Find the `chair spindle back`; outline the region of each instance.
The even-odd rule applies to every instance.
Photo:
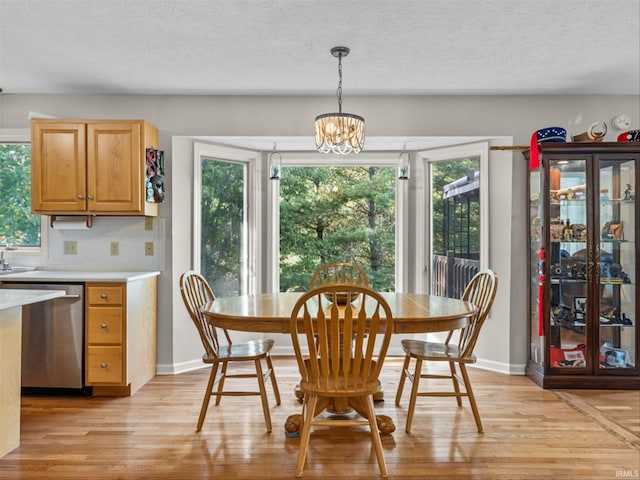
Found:
[[[467,285],[461,299],[471,302],[478,310],[467,326],[461,330],[458,342],[458,346],[462,357],[466,357],[471,355],[475,346],[480,330],[488,315],[494,301],[498,284],[498,277],[492,270],[486,269],[478,272]]]

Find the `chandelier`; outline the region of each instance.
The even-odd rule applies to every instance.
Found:
[[[364,143],[364,133],[365,127],[364,118],[354,114],[342,113],[342,58],[347,56],[350,52],[350,48],[338,46],[331,49],[331,54],[338,59],[338,67],[339,81],[337,91],[338,107],[338,113],[329,113],[318,115],[315,120],[315,135],[317,150],[323,153],[331,153],[342,154],[357,153],[362,150]]]

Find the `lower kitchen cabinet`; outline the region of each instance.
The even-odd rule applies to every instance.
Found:
[[[86,284],[86,302],[85,329],[86,333],[85,384],[93,388],[93,395],[116,396],[130,396],[152,378],[156,371],[156,328],[157,278],[153,277],[123,283],[91,282]]]

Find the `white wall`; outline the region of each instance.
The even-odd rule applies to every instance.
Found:
[[[135,118],[148,120],[159,128],[159,148],[166,151],[168,199],[159,207],[166,234],[164,249],[164,271],[159,281],[158,369],[168,373],[199,365],[201,351],[183,308],[177,286],[180,273],[191,267],[190,245],[191,240],[192,150],[190,136],[311,136],[314,116],[333,107],[333,97],[271,97],[255,96],[233,97],[90,95],[4,95],[0,95],[0,129],[29,128],[28,112],[37,112],[62,118]],[[515,145],[527,145],[532,132],[540,128],[557,125],[566,128],[570,135],[585,132],[594,121],[608,121],[622,113],[629,115],[634,128],[640,127],[640,98],[636,96],[450,96],[424,97],[408,96],[404,97],[350,97],[348,109],[366,117],[368,136],[480,136],[513,137]],[[490,266],[500,275],[500,286],[491,324],[487,324],[478,345],[479,365],[503,371],[520,372],[526,360],[526,217],[526,163],[520,153],[494,152],[490,165]],[[614,141],[618,132],[610,131],[605,140]]]

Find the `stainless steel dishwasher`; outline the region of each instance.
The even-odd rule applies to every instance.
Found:
[[[22,394],[55,393],[90,393],[84,386],[84,284],[58,284],[3,282],[1,288],[18,289],[64,290],[66,295],[56,299],[29,305],[23,307],[22,334],[22,384]]]

